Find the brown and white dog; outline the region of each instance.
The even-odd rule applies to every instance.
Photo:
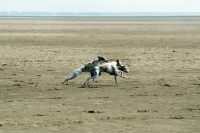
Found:
[[[117,85],[119,85],[118,83],[117,76],[119,76],[123,78],[127,78],[127,79],[129,78],[124,75],[123,76],[123,72],[124,72],[128,73],[129,71],[129,69],[125,66],[120,63],[122,62],[119,62],[118,58],[117,60],[112,62],[103,64],[98,66],[95,66],[94,69],[90,72],[90,76],[87,79],[84,84],[85,85],[89,84],[90,79],[94,79],[93,80],[99,76],[100,74],[101,76],[101,72],[106,72],[110,74],[110,75],[114,75],[115,81]]]
[[[87,64],[82,66],[74,71],[68,75],[62,83],[63,84],[69,84],[68,81],[74,79],[75,78],[83,72],[91,72],[94,68],[94,67],[98,66],[101,61],[104,62],[109,62],[106,60],[107,59],[101,56],[98,56],[97,58]]]

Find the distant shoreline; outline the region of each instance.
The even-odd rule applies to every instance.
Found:
[[[0,18],[193,18],[198,17],[196,18],[200,17],[200,15],[196,16],[0,16]]]

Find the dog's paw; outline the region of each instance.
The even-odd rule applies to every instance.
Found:
[[[70,83],[62,82],[63,85],[68,85]]]

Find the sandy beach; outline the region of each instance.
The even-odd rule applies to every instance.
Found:
[[[121,18],[50,18],[29,18],[0,18],[0,133],[42,133],[46,132],[51,133],[142,133],[146,132],[151,133],[200,133],[200,21],[200,17],[151,17]],[[76,69],[96,58],[98,56],[103,56],[111,62],[119,59],[123,64],[129,68],[130,73],[123,73],[131,79],[118,78],[120,86],[115,84],[114,77],[106,73],[104,73],[88,86],[84,88],[82,86],[89,74],[90,73],[83,73],[75,79],[70,81],[68,86],[61,84],[65,77]]]

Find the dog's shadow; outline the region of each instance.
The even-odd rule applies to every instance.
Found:
[[[100,84],[96,85],[82,85],[77,88],[99,88],[112,87],[116,87],[121,85],[114,85],[116,84],[110,85],[112,84],[108,85],[105,85]]]

